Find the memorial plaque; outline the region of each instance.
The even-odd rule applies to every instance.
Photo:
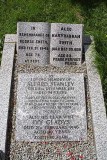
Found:
[[[49,52],[50,40],[49,36],[50,30],[50,24],[43,22],[18,22],[17,28],[18,40],[17,46],[18,58],[18,63],[21,64],[25,64],[36,65],[43,66],[49,64]]]
[[[50,40],[51,38],[50,47],[50,63],[53,65],[61,67],[61,66],[72,65],[81,65],[82,57],[82,35],[83,25],[81,24],[68,24],[56,23],[52,23],[51,26],[51,33]]]
[[[16,140],[33,141],[75,141],[86,140],[87,136],[87,128],[86,113],[85,94],[84,81],[84,77],[82,73],[67,73],[63,74],[57,73],[52,73],[48,74],[42,73],[36,74],[38,73],[20,73],[18,77],[18,86],[17,101],[16,124]]]

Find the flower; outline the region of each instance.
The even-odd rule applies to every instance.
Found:
[[[67,154],[68,158],[70,155],[71,157],[73,153],[72,152],[68,152]]]
[[[83,155],[80,155],[79,158],[83,159],[84,158]]]
[[[67,145],[66,144],[62,147],[67,148]]]
[[[75,160],[77,159],[73,156],[70,160]]]
[[[58,148],[56,152],[57,154],[61,154],[61,152]]]

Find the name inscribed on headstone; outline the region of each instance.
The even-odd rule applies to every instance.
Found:
[[[18,61],[19,64],[28,64],[36,66],[36,65],[43,66],[49,64],[49,54],[50,38],[50,24],[43,22],[18,22],[17,27],[18,43],[17,43]]]
[[[68,65],[81,65],[82,59],[82,37],[83,25],[81,24],[70,24],[56,23],[52,23],[51,26],[51,33],[50,38],[51,42],[50,43],[50,63],[55,66],[62,67]]]
[[[36,74],[38,73],[20,73],[18,77],[18,82],[17,101],[16,124],[16,140],[33,141],[75,141],[86,140],[87,134],[86,108],[85,98],[84,77],[82,73],[63,74],[57,73],[52,73],[48,74],[42,73]]]

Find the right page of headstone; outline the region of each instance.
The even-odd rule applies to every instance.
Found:
[[[82,59],[82,37],[83,25],[81,24],[73,24],[55,23],[51,23],[51,27],[50,44],[50,63],[55,66],[61,67],[69,65],[81,65]]]

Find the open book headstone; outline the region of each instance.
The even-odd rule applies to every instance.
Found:
[[[44,66],[50,64],[61,67],[63,66],[70,65],[81,65],[82,57],[82,37],[83,25],[81,24],[70,24],[54,23],[48,24],[50,23],[39,22],[33,23],[35,22],[19,22],[17,27],[18,39],[17,49],[18,53],[18,63],[21,64],[28,64],[36,66]]]

